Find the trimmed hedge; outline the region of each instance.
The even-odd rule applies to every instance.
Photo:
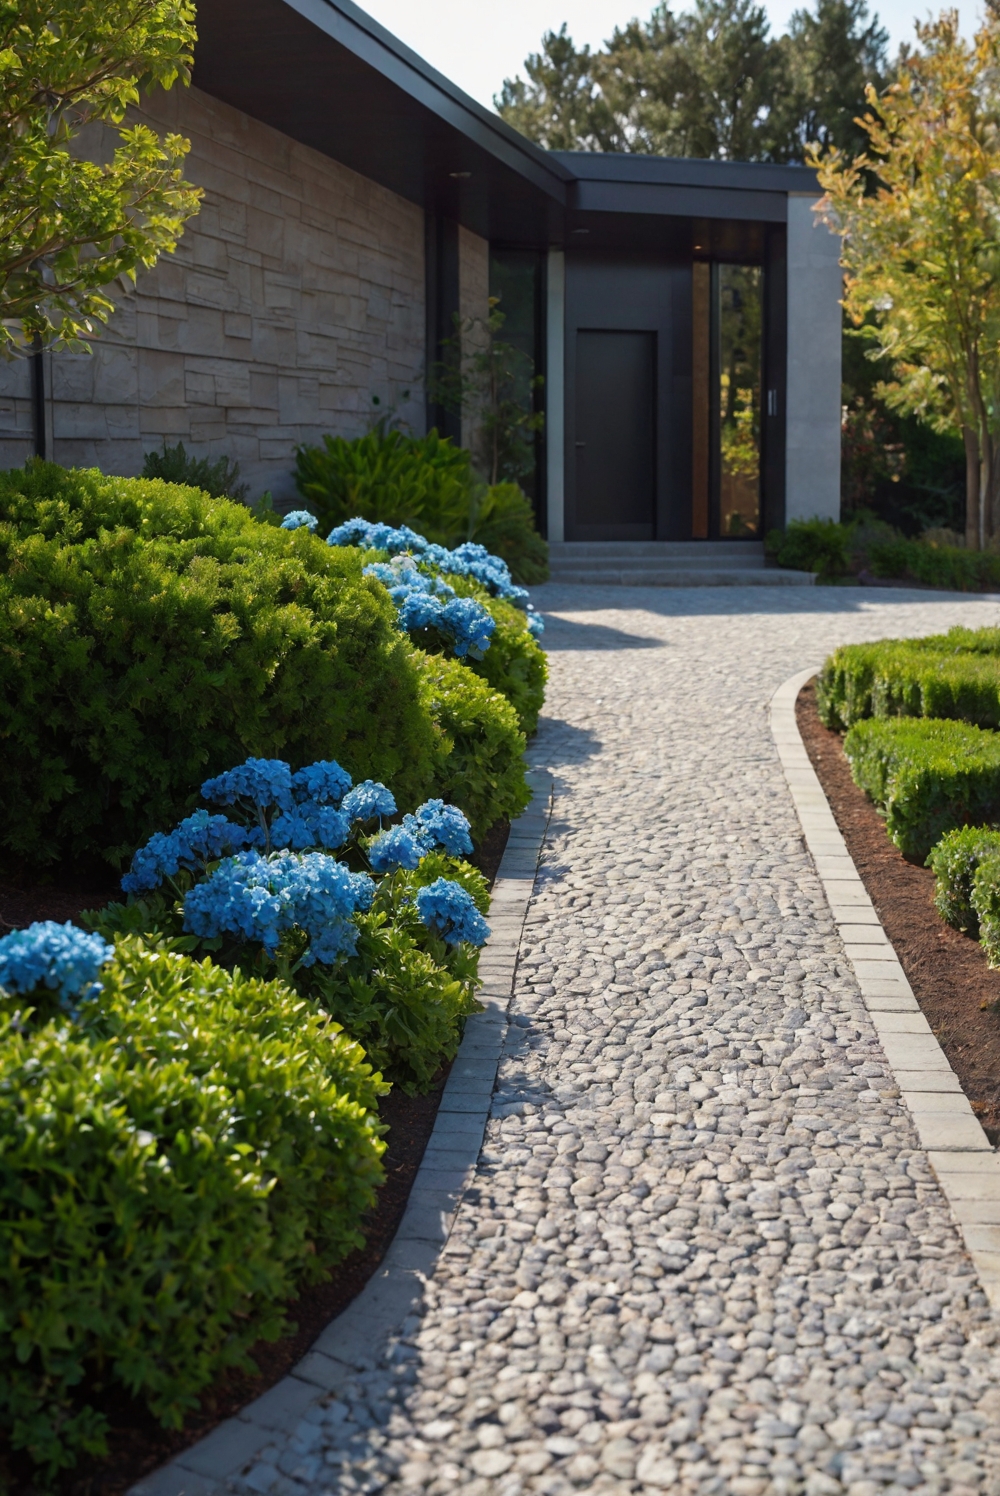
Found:
[[[285,1332],[282,1304],[363,1241],[360,1224],[382,1178],[377,1098],[385,1089],[356,1046],[319,1009],[278,982],[264,983],[125,938],[102,976],[104,991],[81,1006],[79,1021],[57,1020],[38,1027],[4,1018],[0,1032],[0,1426],[10,1447],[25,1451],[42,1473],[71,1467],[81,1452],[103,1453],[106,1419],[96,1405],[117,1387],[145,1402],[162,1425],[178,1427],[201,1393],[226,1367],[246,1365],[249,1345]]]
[[[850,762],[855,781],[885,813],[887,834],[906,856],[924,861],[943,833],[967,825],[982,825],[1000,817],[1000,735],[957,721],[897,718],[855,722],[844,740],[844,750]]]
[[[928,586],[955,591],[974,591],[993,590],[1000,586],[1000,555],[994,552],[974,551],[958,547],[933,545],[925,541],[899,537],[873,542],[868,548],[868,566],[877,577],[911,579]]]
[[[825,725],[841,731],[866,718],[902,716],[957,719],[990,728],[1000,727],[1000,629],[970,630],[958,627],[946,634],[913,640],[885,640],[874,643],[843,646],[828,657],[817,680],[817,707]]]
[[[177,820],[193,805],[199,782],[252,754],[303,763],[335,756],[358,778],[374,776],[390,784],[403,805],[424,799],[435,771],[435,732],[385,589],[362,575],[362,558],[355,549],[333,549],[304,531],[289,532],[258,523],[244,506],[153,480],[124,479],[34,463],[24,470],[0,474],[0,687],[3,696],[0,846],[38,865],[96,852],[117,866],[152,832]]]
[[[1000,855],[1000,831],[984,827],[971,826],[947,832],[933,848],[927,859],[927,865],[936,873],[935,904],[944,921],[974,937],[979,935],[979,916],[973,896],[974,887],[981,864]]]
[[[440,732],[433,793],[461,808],[470,820],[473,836],[479,838],[498,819],[517,816],[528,805],[531,795],[525,776],[524,751],[527,744],[514,707],[501,693],[492,689],[460,660],[413,651],[420,664],[422,697]]]

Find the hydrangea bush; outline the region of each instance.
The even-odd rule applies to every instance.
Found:
[[[432,798],[396,824],[384,824],[398,814],[395,798],[385,785],[368,779],[356,785],[336,761],[316,762],[294,773],[284,760],[251,759],[203,783],[202,797],[229,814],[200,810],[137,851],[122,884],[128,900],[91,916],[90,925],[105,937],[124,931],[144,932],[264,977],[276,973],[323,1003],[368,1050],[377,1068],[408,1086],[429,1084],[441,1061],[456,1052],[464,1017],[473,1010],[478,950],[488,936],[486,883],[460,860],[473,851],[468,818],[457,807]],[[364,1012],[352,1015],[351,981],[366,986]],[[422,1005],[436,1010],[430,1029],[413,1016]],[[399,1021],[402,988],[411,1014],[406,1024]],[[429,902],[422,892],[429,883],[437,890]]]
[[[471,541],[452,549],[433,543],[405,525],[396,527],[355,518],[336,527],[328,537],[328,545],[379,551],[390,559],[369,563],[363,570],[383,583],[395,605],[400,628],[433,651],[437,638],[513,704],[526,737],[535,730],[543,701],[546,676],[545,658],[537,643],[544,630],[544,621],[531,605],[527,591],[513,582],[507,563]]]

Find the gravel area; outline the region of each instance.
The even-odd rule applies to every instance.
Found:
[[[766,706],[777,685],[840,642],[1000,621],[1000,603],[904,591],[590,588],[550,585],[535,592],[547,619],[552,679],[546,713],[530,757],[556,774],[556,804],[522,949],[508,1041],[478,1172],[427,1290],[424,1313],[405,1322],[390,1352],[263,1454],[240,1485],[279,1496],[366,1491],[500,1496],[667,1492],[719,1496],[902,1496],[903,1492],[1000,1493],[1000,1334],[890,1076],[804,845],[769,733]]]

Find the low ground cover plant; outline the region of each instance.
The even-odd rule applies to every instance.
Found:
[[[484,878],[462,859],[473,851],[468,819],[455,807],[433,798],[396,823],[397,803],[385,785],[368,780],[356,785],[336,761],[317,762],[295,773],[280,760],[251,759],[201,786],[210,809],[199,809],[168,833],[157,833],[135,855],[122,883],[127,900],[86,917],[88,926],[106,939],[133,932],[262,978],[279,977],[330,1011],[389,1081],[423,1090],[457,1050],[466,1016],[476,1010],[478,950],[490,932],[483,917],[490,903]]]
[[[161,1424],[178,1427],[202,1390],[227,1367],[245,1365],[250,1344],[285,1332],[282,1304],[363,1241],[360,1224],[382,1178],[377,1098],[386,1088],[356,1044],[317,1006],[280,981],[265,981],[132,937],[119,937],[114,949],[74,928],[40,925],[0,941],[0,1429],[7,1447],[28,1457],[43,1482],[87,1452],[103,1453],[107,1420],[99,1406],[116,1390],[144,1401]]]
[[[924,860],[945,831],[990,822],[1000,809],[1000,735],[962,722],[906,718],[872,719],[854,723],[843,741],[855,780],[885,814],[887,834],[906,856]]]
[[[426,690],[423,654],[400,632],[395,606],[357,548],[328,546],[305,527],[292,530],[259,523],[244,506],[156,480],[125,479],[37,463],[0,475],[0,686],[4,699],[1,849],[34,867],[97,856],[120,868],[147,837],[194,807],[202,780],[247,756],[282,756],[297,765],[335,756],[356,776],[384,780],[406,805],[435,794],[461,806],[465,785],[476,836],[488,829],[480,814],[515,815],[528,800],[521,758],[524,744],[506,700],[495,691],[482,691],[469,670],[452,683],[452,696],[469,691],[460,715],[494,747],[483,768],[489,782],[470,783],[467,753],[451,761],[455,737],[434,715],[435,694]]]
[[[828,657],[817,680],[817,708],[826,726],[842,731],[868,717],[904,716],[959,719],[983,727],[1000,728],[1000,628],[974,630],[958,627],[945,634],[920,639],[884,640],[873,643],[842,646]]]

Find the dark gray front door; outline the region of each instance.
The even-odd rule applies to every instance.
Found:
[[[577,330],[576,355],[575,467],[576,473],[575,529],[581,538],[642,540],[654,537],[656,490],[656,333],[647,331],[589,330]]]

